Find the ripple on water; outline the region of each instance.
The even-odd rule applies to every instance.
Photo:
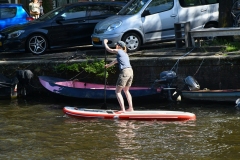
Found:
[[[205,107],[193,106],[196,104],[191,104],[191,106],[180,107],[176,109],[187,111],[195,113],[197,117],[197,121],[177,122],[143,121],[127,121],[115,120],[93,119],[77,119],[64,116],[61,108],[52,108],[45,104],[22,105],[14,104],[2,104],[0,120],[0,159],[90,159],[183,159],[211,159],[234,159],[239,156],[240,133],[239,118],[240,112],[230,109],[218,107]]]

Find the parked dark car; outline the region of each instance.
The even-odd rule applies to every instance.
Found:
[[[4,3],[0,3],[0,30],[4,29],[4,28],[18,24],[23,24],[28,22],[34,20],[30,15],[26,9],[24,8],[22,4],[14,4]],[[3,0],[2,2],[4,2]]]
[[[31,22],[10,27],[5,29],[0,32],[0,46],[2,42],[2,50],[10,50],[25,51],[29,51],[34,54],[42,54],[48,49],[63,48],[76,46],[88,44],[91,44],[91,35],[93,32],[95,25],[100,21],[108,17],[116,14],[127,2],[79,2],[65,5],[57,8],[52,11],[45,14],[41,17]]]

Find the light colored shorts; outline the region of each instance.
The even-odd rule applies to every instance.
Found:
[[[121,70],[118,78],[117,83],[116,85],[120,87],[131,86],[133,79],[133,72],[132,68],[126,68],[122,70]]]

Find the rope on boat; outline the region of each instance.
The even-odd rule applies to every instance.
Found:
[[[195,73],[194,76],[197,74],[203,63],[204,59],[203,59],[199,67]]]
[[[172,71],[175,67],[176,66],[177,66],[175,70],[176,74],[177,72],[178,66],[180,59],[184,58],[186,56],[192,52],[195,48],[196,47],[193,48],[188,52],[179,58],[170,71]]]

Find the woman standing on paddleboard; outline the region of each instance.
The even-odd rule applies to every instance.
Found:
[[[107,39],[104,39],[104,43],[105,47],[108,52],[113,53],[117,55],[117,58],[113,61],[110,63],[105,65],[106,68],[110,67],[117,63],[118,63],[119,69],[120,69],[120,73],[117,81],[115,93],[121,108],[121,111],[125,112],[126,111],[133,111],[132,97],[129,91],[129,89],[132,83],[133,79],[133,71],[130,62],[128,54],[126,52],[126,46],[124,42],[122,41],[118,41],[116,44],[116,49],[112,49],[107,45],[108,41]],[[122,89],[123,90],[126,96],[129,106],[130,107],[126,110],[125,111],[124,100],[121,93]]]

